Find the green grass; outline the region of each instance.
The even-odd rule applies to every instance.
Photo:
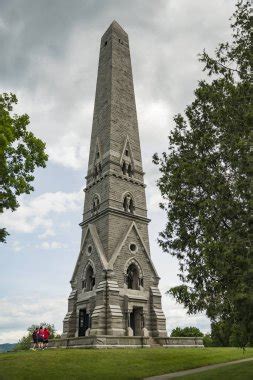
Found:
[[[218,379],[241,380],[252,380],[253,376],[253,362],[249,362],[247,363],[237,364],[222,368],[219,369],[209,370],[205,372],[193,375],[184,376],[179,378],[181,380],[213,380]]]
[[[172,348],[168,349],[160,348],[149,349],[102,349],[98,350],[88,349],[58,349],[39,352],[28,351],[13,353],[6,353],[0,354],[0,380],[6,380],[13,379],[18,380],[22,379],[27,380],[46,379],[86,379],[84,380],[93,379],[141,379],[145,377],[213,364],[240,359],[248,357],[253,357],[253,348],[247,349],[244,355],[241,349],[233,348],[213,348],[197,349],[191,348],[180,349]]]

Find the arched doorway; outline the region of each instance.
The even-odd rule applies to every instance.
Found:
[[[86,309],[80,309],[79,312],[79,325],[78,336],[85,336],[86,331],[90,326],[90,316],[86,311]]]
[[[142,334],[142,329],[144,326],[143,307],[136,307],[134,306],[132,311],[130,314],[130,319],[129,323],[132,330],[134,336],[141,336]]]

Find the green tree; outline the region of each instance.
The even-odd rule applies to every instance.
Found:
[[[175,115],[175,129],[170,133],[168,152],[164,152],[162,156],[154,155],[153,160],[159,167],[161,174],[158,185],[164,200],[161,206],[167,213],[167,224],[165,230],[160,233],[159,243],[165,252],[177,257],[180,271],[179,277],[183,284],[170,289],[169,293],[187,308],[190,315],[204,310],[213,323],[229,319],[232,327],[243,334],[244,338],[240,342],[251,341],[253,332],[253,260],[252,243],[253,239],[252,194],[253,151],[249,149],[253,144],[252,121],[253,117],[252,102],[252,85],[250,81],[250,74],[252,67],[252,47],[250,31],[250,2],[239,1],[237,5],[232,20],[232,40],[228,43],[221,43],[216,50],[214,59],[204,51],[200,57],[207,79],[199,81],[194,100],[186,109],[184,114]]]
[[[227,320],[223,319],[223,320],[216,322],[211,323],[211,336],[213,343],[214,346],[221,346],[226,347],[230,346],[230,339],[232,332],[232,325],[230,320],[229,319]]]
[[[210,347],[214,346],[214,344],[212,338],[210,334],[205,334],[203,337],[203,345],[206,347]]]
[[[30,348],[31,346],[32,338],[32,334],[34,330],[38,327],[42,326],[47,328],[50,332],[50,336],[49,339],[59,338],[60,337],[56,332],[54,325],[55,324],[51,324],[43,322],[38,325],[36,325],[34,324],[27,328],[27,334],[25,335],[20,339],[15,347],[15,351],[26,350]]]
[[[45,143],[34,136],[32,132],[28,131],[29,119],[27,114],[18,116],[12,113],[14,104],[17,104],[17,97],[13,94],[5,94],[0,94],[0,213],[7,209],[16,210],[19,206],[17,198],[20,195],[25,193],[28,194],[35,189],[30,185],[34,178],[33,173],[36,167],[45,167],[48,157],[45,151]],[[0,242],[5,242],[8,233],[3,226],[0,230]]]
[[[189,326],[191,327],[179,328],[181,327],[177,327],[171,331],[171,337],[203,337],[204,334],[203,334],[198,328],[194,327]]]

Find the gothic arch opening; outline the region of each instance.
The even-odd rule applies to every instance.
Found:
[[[95,179],[98,175],[99,176],[102,172],[102,165],[100,161],[99,163],[95,164],[94,169],[93,175]]]
[[[132,165],[130,163],[128,166],[127,172],[130,178],[131,176],[132,178],[133,173],[132,169]]]
[[[124,271],[125,275],[125,283],[128,289],[142,290],[143,286],[143,275],[141,267],[136,259],[132,258],[126,262]]]
[[[132,164],[130,163],[126,163],[126,161],[123,161],[122,166],[122,171],[123,175],[128,175],[126,176],[132,177],[133,175],[133,171]]]
[[[102,162],[101,147],[99,141],[99,139],[97,138],[95,150],[94,155],[94,160],[93,175],[94,179],[101,175],[102,171]]]
[[[134,208],[135,210],[133,198],[128,192],[124,197],[123,202],[123,207],[125,212],[131,213],[133,214],[134,212]]]
[[[85,287],[87,291],[92,291],[95,285],[95,274],[92,266],[89,264],[86,270],[85,277]]]
[[[92,204],[92,212],[93,216],[95,214],[99,211],[100,205],[100,199],[98,195],[96,193],[93,197]]]
[[[139,270],[136,264],[135,263],[131,263],[128,268],[127,271],[126,276],[126,280],[128,289],[131,289],[140,290],[140,275]]]
[[[128,289],[132,289],[139,290],[139,273],[138,269],[134,263],[131,263],[127,270],[127,285]]]
[[[127,166],[125,161],[123,161],[122,167],[122,171],[125,176],[127,172]]]

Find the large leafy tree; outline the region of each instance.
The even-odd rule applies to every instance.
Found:
[[[0,95],[0,213],[7,209],[15,210],[19,207],[18,196],[25,193],[28,194],[34,190],[31,183],[34,179],[33,173],[36,167],[45,167],[48,157],[45,151],[45,143],[34,136],[32,132],[28,130],[29,118],[27,114],[18,116],[12,114],[13,104],[17,104],[17,97],[13,94],[7,94]],[[8,233],[2,225],[0,231],[0,242],[5,242]]]
[[[190,314],[204,310],[213,323],[221,321],[229,322],[241,346],[253,340],[253,296],[252,287],[253,281],[252,222],[252,177],[253,163],[251,146],[253,142],[252,121],[252,85],[249,80],[252,69],[252,55],[250,29],[250,2],[239,1],[236,6],[231,25],[232,35],[231,43],[220,43],[213,58],[204,51],[200,57],[207,75],[206,80],[199,81],[194,100],[186,109],[184,114],[175,115],[175,127],[169,136],[168,152],[164,152],[162,156],[154,155],[154,161],[159,167],[161,174],[158,185],[164,200],[161,206],[167,213],[167,226],[160,234],[159,242],[164,251],[178,258],[180,271],[179,276],[182,284],[168,290],[174,297],[187,308]]]

